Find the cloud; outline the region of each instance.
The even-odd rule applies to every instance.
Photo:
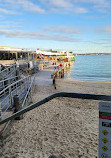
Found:
[[[111,42],[111,39],[100,39],[100,40],[108,42]]]
[[[25,11],[37,13],[43,14],[41,13],[51,12],[61,14],[83,14],[91,12],[93,12],[98,11],[96,12],[110,13],[111,7],[111,1],[109,0],[0,0],[0,6],[5,7],[5,6],[14,9],[12,10],[21,9],[21,11]]]
[[[76,39],[75,39],[69,36],[61,35],[57,34],[59,35],[46,34],[48,33],[40,32],[33,32],[18,30],[0,30],[0,35],[3,35],[7,37],[22,38],[34,39],[41,40],[52,40],[57,41],[72,42],[76,42],[80,40]]]
[[[12,29],[13,27],[14,30],[20,28],[18,29],[23,28],[24,28],[24,21],[23,21],[19,19],[17,21],[5,20],[0,20],[0,29]]]
[[[47,6],[48,7],[49,7],[56,8],[54,7],[59,8],[68,8],[73,6],[71,2],[68,0],[40,0],[40,2],[41,2]]]
[[[81,3],[85,2],[83,3],[88,3],[92,5],[92,7],[91,8],[99,12],[106,13],[110,11],[111,7],[111,1],[109,0],[78,0],[78,2],[83,2]]]
[[[60,11],[58,12],[61,13],[71,13],[82,14],[90,12],[92,12],[96,11],[106,13],[104,12],[109,12],[111,8],[111,1],[109,0],[39,0],[40,2],[44,4],[45,7],[54,12]],[[86,8],[87,5],[87,10]]]
[[[74,12],[77,14],[82,14],[90,12],[86,9],[84,8],[76,8]]]
[[[104,32],[109,33],[111,34],[111,25],[106,26],[103,30]]]
[[[81,14],[88,13],[88,9],[84,8],[86,7],[82,7],[76,6],[76,5],[75,1],[67,0],[40,0],[40,2],[44,4],[45,8],[46,7],[48,11],[55,12],[61,14],[65,13],[68,14],[66,13],[71,14]]]
[[[45,31],[54,32],[62,33],[75,34],[80,34],[81,32],[82,31],[77,28],[72,27],[74,26],[42,26],[41,28],[45,30]]]
[[[0,8],[0,13],[9,14],[17,14],[17,13],[11,10],[3,9],[5,8]]]
[[[103,45],[108,43],[105,42],[99,42],[91,41],[87,41],[87,42],[97,45]]]
[[[67,8],[72,7],[72,3],[69,2],[71,1],[61,0],[48,0],[50,6],[51,5],[57,7]]]
[[[39,13],[43,13],[46,11],[40,7],[32,2],[33,1],[27,0],[5,0],[5,2],[8,2],[6,3],[11,4],[11,7],[20,8],[26,11],[34,12]]]
[[[111,34],[111,25],[108,25],[103,28],[100,28],[95,30],[95,33],[104,33]]]

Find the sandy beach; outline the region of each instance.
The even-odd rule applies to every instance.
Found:
[[[99,123],[98,114],[98,109],[99,101],[87,100],[67,98],[57,98],[27,113],[24,119],[19,121],[12,121],[12,122],[4,137],[0,141],[0,158],[47,158],[51,155],[55,155],[59,158],[98,158],[98,127]],[[62,92],[60,91],[69,92],[89,93],[96,94],[102,94],[111,95],[111,82],[76,81],[65,79],[59,79],[56,81],[57,89],[55,90],[52,84],[52,80],[50,76],[53,72],[48,69],[40,72],[36,74],[35,83],[35,87],[33,95],[33,102],[36,102],[49,95],[56,92]]]

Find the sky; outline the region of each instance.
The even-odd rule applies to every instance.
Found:
[[[38,48],[43,49],[52,49],[67,50],[72,51],[75,53],[111,53],[111,0],[0,0],[0,46],[11,46],[23,48],[36,49]]]

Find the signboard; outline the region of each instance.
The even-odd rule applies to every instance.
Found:
[[[111,158],[111,102],[100,102],[99,105],[99,158]]]

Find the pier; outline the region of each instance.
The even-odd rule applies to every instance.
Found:
[[[69,62],[67,57],[66,60],[64,55],[60,55],[57,51],[52,51],[51,49],[51,52],[46,51],[46,52],[42,51],[41,54],[39,52],[33,53],[32,52],[27,50],[13,49],[11,49],[7,50],[0,50],[0,62],[4,64],[4,68],[0,72],[0,120],[3,120],[8,117],[28,106],[29,106],[32,100],[33,87],[34,83],[38,85],[40,85],[38,84],[44,85],[44,80],[46,85],[51,85],[55,84],[54,80],[58,78],[63,78],[64,74],[65,68],[69,68],[71,64],[71,63],[70,59]],[[0,127],[0,133],[3,133],[2,132],[5,127],[9,122],[5,123],[7,124],[2,125],[2,127]],[[37,77],[37,73],[38,71],[40,75],[41,73],[41,77]],[[24,117],[19,117],[19,119],[23,118]],[[36,77],[36,82],[35,79],[35,75]],[[48,79],[48,75],[49,73],[49,77]],[[29,54],[32,53],[32,55]],[[45,75],[46,72],[46,77]]]

